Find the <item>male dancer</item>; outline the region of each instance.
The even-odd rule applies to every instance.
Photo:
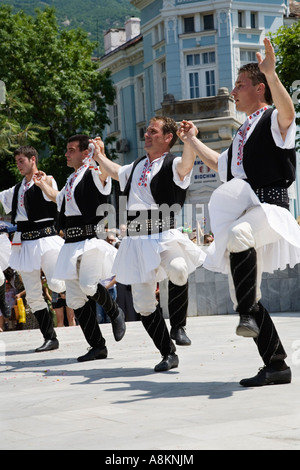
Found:
[[[22,181],[13,187],[0,193],[0,199],[6,212],[11,212],[12,224],[17,223],[17,231],[14,235],[9,263],[10,267],[20,272],[26,292],[27,301],[38,322],[42,334],[45,342],[35,352],[53,350],[59,347],[51,316],[43,296],[41,280],[41,268],[48,281],[49,287],[56,292],[63,292],[65,288],[64,282],[54,279],[53,274],[59,251],[63,244],[63,240],[58,236],[54,224],[56,216],[56,206],[34,183],[34,175],[38,173],[38,154],[35,148],[28,146],[23,146],[14,151],[14,156],[18,169],[23,177]],[[47,182],[53,189],[57,188],[56,183],[50,175]]]
[[[179,210],[184,202],[194,163],[194,155],[177,157],[169,152],[177,139],[177,125],[173,119],[165,117],[151,118],[145,137],[145,149],[147,154],[131,164],[122,167],[106,158],[103,143],[99,137],[93,141],[96,147],[95,158],[106,172],[120,183],[121,189],[127,197],[128,223],[128,236],[122,240],[113,268],[118,283],[131,284],[134,308],[141,316],[142,323],[163,357],[161,362],[155,366],[155,371],[165,371],[178,366],[178,357],[175,353],[176,347],[171,339],[161,311],[157,306],[155,293],[157,282],[165,278],[171,281],[173,290],[172,297],[174,301],[170,308],[170,320],[175,330],[181,327],[181,335],[185,334],[183,329],[186,319],[186,309],[180,309],[187,301],[188,292],[187,283],[189,273],[195,270],[197,266],[201,265],[205,257],[204,252],[176,229],[173,229],[175,204]],[[184,311],[184,318],[178,318]],[[165,215],[163,208],[167,209]]]
[[[59,213],[58,228],[65,230],[65,243],[58,258],[54,275],[59,279],[65,279],[67,305],[72,308],[88,343],[92,348],[84,355],[77,358],[79,362],[106,358],[108,354],[105,341],[99,327],[93,302],[99,303],[111,319],[114,336],[116,341],[120,341],[125,333],[125,319],[123,312],[111,297],[107,289],[100,283],[100,279],[108,279],[111,275],[111,270],[117,249],[104,240],[105,231],[103,226],[101,231],[101,217],[96,215],[98,207],[107,202],[107,197],[111,191],[111,179],[101,172],[92,157],[89,147],[89,136],[79,134],[69,138],[67,145],[66,157],[68,166],[75,170],[68,178],[65,186],[59,193],[47,185],[47,177],[41,171],[35,183],[42,188],[52,200],[57,202]]]
[[[258,63],[248,64],[240,69],[232,95],[235,100],[237,110],[247,113],[248,118],[235,137],[230,148],[220,155],[202,143],[196,136],[197,130],[191,122],[183,121],[179,135],[185,144],[184,148],[192,154],[198,154],[205,163],[219,173],[221,180],[225,182],[212,195],[209,208],[212,228],[215,242],[209,247],[204,265],[208,269],[219,272],[228,273],[230,291],[234,306],[241,318],[236,331],[238,335],[254,338],[263,361],[264,366],[255,377],[241,380],[240,384],[244,386],[260,386],[269,384],[286,383],[291,382],[291,371],[285,362],[286,354],[271,318],[267,311],[259,301],[261,297],[260,290],[262,271],[271,272],[279,268],[284,269],[288,263],[292,267],[300,261],[300,228],[288,210],[289,204],[287,189],[295,178],[296,155],[295,150],[295,113],[292,101],[275,72],[275,54],[269,39],[264,39],[265,59],[257,52]],[[270,108],[273,99],[276,109]]]

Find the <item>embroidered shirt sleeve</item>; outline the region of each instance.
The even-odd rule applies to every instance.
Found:
[[[119,178],[119,182],[121,191],[124,191],[125,187],[131,173],[133,165],[133,161],[131,164],[127,165],[121,166],[118,173]]]
[[[173,180],[176,185],[183,189],[187,189],[189,186],[191,182],[191,178],[193,171],[193,167],[189,174],[186,175],[182,181],[177,171],[177,166],[180,161],[181,161],[181,157],[176,157],[173,161],[172,167],[173,175]]]
[[[106,183],[104,186],[103,184],[99,177],[99,173],[96,171],[92,171],[92,175],[95,185],[100,193],[104,195],[109,195],[111,192],[111,188],[112,184],[111,181],[111,177],[109,177],[106,179]]]
[[[288,130],[284,141],[283,139],[279,128],[278,121],[278,111],[279,110],[275,109],[272,114],[271,119],[271,130],[273,138],[277,147],[283,148],[286,149],[291,149],[295,147],[296,129],[296,125],[295,120],[293,121]]]
[[[12,208],[12,203],[14,192],[15,187],[10,188],[1,192],[0,193],[0,201],[2,204],[5,211],[5,213],[7,213],[11,212]]]
[[[220,154],[220,156],[218,160],[218,171],[220,179],[222,182],[226,182],[227,180],[227,174],[228,156],[228,149],[226,150]]]

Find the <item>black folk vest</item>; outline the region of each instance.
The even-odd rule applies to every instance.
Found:
[[[271,116],[274,109],[268,109],[263,114],[246,143],[243,149],[243,165],[245,173],[247,177],[247,181],[254,190],[259,188],[276,187],[288,188],[295,179],[296,165],[296,152],[295,148],[291,149],[284,149],[277,147],[274,141],[271,130]],[[227,181],[231,180],[233,176],[231,172],[232,152],[232,143],[228,151]]]
[[[174,204],[179,204],[182,208],[186,197],[187,190],[181,188],[174,183],[173,178],[173,172],[172,170],[173,160],[177,157],[169,152],[164,158],[162,166],[158,173],[152,178],[150,185],[151,192],[154,200],[157,205],[161,205],[166,204],[171,207]],[[123,195],[128,197],[129,195],[131,183],[134,171],[137,165],[141,160],[146,159],[146,155],[136,159],[133,165],[132,171],[126,184]]]
[[[44,197],[41,189],[36,185],[32,185],[24,194],[24,204],[27,215],[29,222],[35,222],[42,219],[51,219],[55,220],[57,212],[56,205],[53,201],[46,201]],[[11,221],[14,225],[17,212],[18,198],[18,194],[22,183],[19,183],[15,186],[12,203]]]
[[[76,217],[78,225],[97,224],[101,218],[96,215],[98,207],[102,204],[107,204],[109,198],[100,193],[93,180],[92,171],[88,168],[74,190],[74,195],[75,201],[81,213],[81,216]],[[58,229],[61,230],[70,225],[67,219],[75,219],[75,217],[70,218],[65,216],[65,198],[64,196],[61,209],[58,215]],[[72,220],[71,225],[74,224]]]

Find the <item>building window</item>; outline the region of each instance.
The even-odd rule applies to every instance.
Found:
[[[203,29],[206,30],[213,30],[214,28],[214,19],[213,14],[209,14],[207,15],[203,15]]]
[[[137,112],[138,120],[140,121],[144,121],[145,119],[146,114],[145,109],[145,101],[144,82],[144,78],[140,76],[137,80],[137,103],[138,107]]]
[[[163,99],[167,92],[167,83],[166,68],[166,64],[164,60],[160,65],[161,72],[160,77],[161,75],[161,80],[162,98],[163,96]]]
[[[256,62],[256,51],[254,50],[240,50],[240,64],[243,65],[244,65],[251,62]]]
[[[187,85],[188,83],[187,95],[189,99],[211,96],[215,96],[216,92],[216,73],[212,65],[216,63],[216,55],[214,50],[197,53],[193,53],[187,54],[185,60],[187,71]]]
[[[200,53],[192,54],[187,54],[186,59],[186,65],[189,67],[197,66],[211,63],[215,63],[215,51],[211,51],[209,52],[205,52],[200,55]]]
[[[257,28],[257,14],[255,12],[251,12],[250,17],[250,21],[251,27],[252,29]]]
[[[164,40],[164,22],[162,22],[155,26],[154,31],[154,43],[157,43],[163,40]]]
[[[185,18],[184,19],[184,32],[186,33],[195,32],[194,19],[194,17],[187,17]]]
[[[115,132],[118,131],[119,127],[118,122],[118,105],[116,102],[115,104],[111,106],[110,112],[111,124],[111,132]]]
[[[244,14],[244,12],[242,11],[238,11],[238,27],[241,28],[245,27]]]
[[[185,57],[187,58],[186,62],[187,66],[191,66],[200,65],[200,55],[199,53],[197,54],[189,54]]]
[[[212,52],[206,52],[202,54],[203,64],[215,63],[215,51],[210,51]]]
[[[206,89],[206,96],[215,96],[215,71],[213,70],[208,70],[210,71],[205,71]]]
[[[190,97],[191,99],[200,97],[199,82],[199,73],[197,72],[192,72],[194,73],[189,73],[189,81]]]

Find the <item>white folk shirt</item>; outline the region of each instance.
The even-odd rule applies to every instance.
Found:
[[[285,140],[282,138],[279,127],[278,122],[278,111],[276,108],[271,115],[271,130],[273,138],[277,147],[287,149],[291,149],[295,147],[296,125],[295,121],[291,124],[288,130]],[[232,149],[232,157],[231,172],[233,177],[245,179],[247,178],[242,163],[238,165],[237,163],[238,147],[239,144],[238,133],[233,140]],[[218,161],[218,169],[220,178],[222,182],[227,182],[227,169],[228,153],[228,149],[221,154]],[[253,120],[250,128],[245,138],[244,145],[254,130],[262,115],[262,112]]]
[[[80,182],[85,172],[87,167],[85,167],[78,175],[74,181],[71,188],[71,193],[72,197],[69,199],[66,198],[65,203],[65,216],[75,216],[82,215],[79,209],[74,197],[74,192],[78,183]],[[99,177],[99,171],[96,167],[91,169],[94,183],[101,194],[105,195],[109,195],[111,191],[111,178],[109,177],[107,178],[105,187]],[[60,212],[63,199],[66,194],[66,185],[58,194],[56,197],[57,207]],[[75,172],[73,172],[68,178],[67,182],[70,182],[74,176]]]
[[[146,164],[148,164],[148,170],[150,162],[148,156],[137,164],[134,171],[131,183],[131,186],[127,203],[127,210],[139,210],[156,209],[157,205],[154,200],[150,186],[152,179],[161,169],[163,162],[163,157],[167,154],[163,154],[152,162],[149,173],[143,171]],[[173,180],[176,185],[183,189],[187,189],[190,184],[191,175],[193,170],[181,181],[176,168],[182,157],[176,157],[173,162],[172,168],[173,170]],[[124,191],[127,182],[131,173],[134,162],[130,164],[123,166],[119,169],[119,182],[121,191]],[[141,184],[141,178],[143,179],[143,183]]]
[[[32,178],[27,184],[25,178],[23,178],[21,185],[19,189],[18,196],[17,210],[16,215],[15,222],[19,222],[28,221],[28,218],[25,207],[23,202],[25,190],[27,190],[35,184]],[[5,190],[0,193],[0,200],[3,205],[5,212],[7,213],[11,212],[12,208],[12,203],[14,194],[15,186],[11,188],[6,190]],[[57,183],[52,176],[52,188],[57,189]],[[41,222],[47,220],[53,220],[48,218],[43,218],[34,222]],[[43,196],[46,201],[50,202],[50,200],[43,192]]]

